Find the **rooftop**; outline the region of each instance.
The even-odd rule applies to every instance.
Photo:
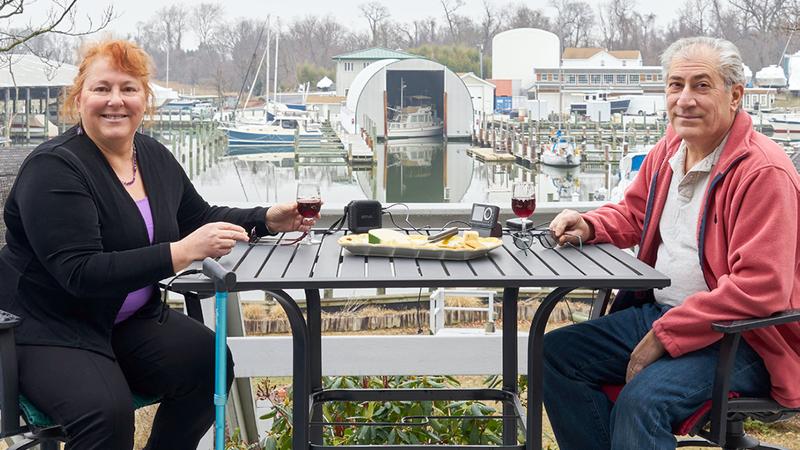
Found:
[[[641,52],[637,50],[625,50],[609,51],[603,48],[595,47],[587,47],[585,48],[565,48],[562,54],[562,59],[588,59],[600,52],[605,51],[609,54],[619,59],[641,59]]]
[[[28,54],[9,54],[0,56],[0,88],[15,87],[54,87],[71,86],[79,68],[73,65],[54,61]]]
[[[338,60],[371,60],[394,59],[403,59],[420,58],[420,56],[411,54],[397,50],[392,50],[379,47],[375,47],[356,51],[335,56],[331,59]]]

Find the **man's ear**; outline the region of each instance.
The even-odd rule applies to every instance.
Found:
[[[743,84],[734,84],[731,89],[732,96],[731,103],[731,107],[733,111],[738,110],[743,100],[744,88]]]

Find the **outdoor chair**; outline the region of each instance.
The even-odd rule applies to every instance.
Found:
[[[749,418],[768,423],[787,419],[800,412],[800,408],[785,408],[769,397],[763,398],[743,397],[735,392],[729,392],[731,373],[734,358],[742,333],[754,329],[794,322],[800,322],[800,310],[788,310],[765,318],[756,318],[725,323],[714,323],[711,328],[723,334],[720,351],[720,356],[715,372],[712,397],[690,416],[680,423],[674,425],[673,432],[677,435],[688,435],[694,437],[678,441],[678,447],[713,447],[732,450],[743,449],[765,449],[786,450],[781,447],[765,444],[744,432],[744,421]],[[652,291],[640,292],[632,292],[620,291],[609,312],[612,313],[626,307],[652,300]],[[598,297],[592,312],[591,318],[596,318],[603,314],[610,300],[610,291]],[[602,386],[603,391],[613,403],[616,399],[623,386]]]

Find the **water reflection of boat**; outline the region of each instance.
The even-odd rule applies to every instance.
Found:
[[[579,167],[581,162],[581,157],[575,145],[573,138],[569,136],[564,136],[557,134],[552,140],[551,145],[543,150],[541,156],[541,162],[545,165],[563,167]]]
[[[294,153],[294,148],[293,144],[285,145],[244,145],[230,144],[225,154],[232,156],[241,155],[264,154],[279,154],[290,157],[293,157]]]
[[[309,123],[307,119],[295,117],[278,117],[267,123],[258,124],[238,123],[232,126],[220,127],[228,137],[229,145],[245,146],[250,145],[273,145],[278,144],[293,145],[298,138],[301,144],[312,144],[321,142],[322,132],[318,125]]]

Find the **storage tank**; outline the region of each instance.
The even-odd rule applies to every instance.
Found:
[[[492,41],[492,79],[504,79],[521,80],[523,90],[533,83],[534,75],[533,68],[552,68],[560,66],[560,41],[557,35],[544,30],[531,28],[519,28],[506,31],[495,35]]]

